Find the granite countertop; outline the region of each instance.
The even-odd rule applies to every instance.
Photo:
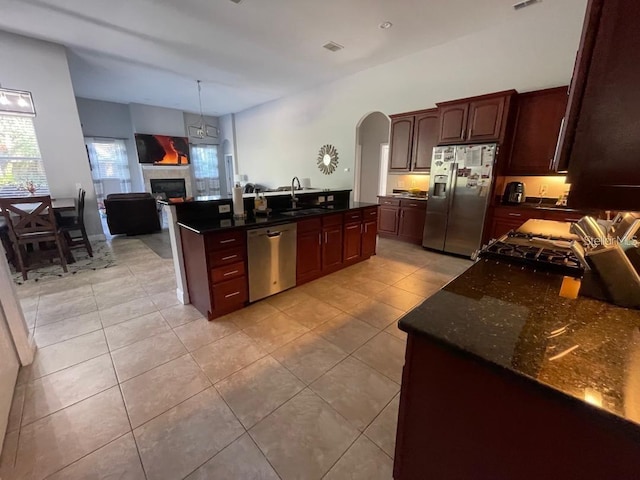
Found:
[[[224,200],[228,201],[232,201],[232,195],[228,195],[224,196],[220,195],[213,195],[209,196],[196,196],[187,202],[179,202],[176,204],[200,202],[215,202]],[[311,188],[307,189],[295,190],[296,196],[311,194],[327,193],[327,194],[351,191],[347,189],[315,189]],[[291,196],[291,191],[269,191],[260,193],[266,197],[287,197]],[[255,198],[256,193],[244,193],[242,197],[246,199],[251,198]],[[171,204],[166,200],[161,200],[158,202],[165,204]]]
[[[337,206],[324,207],[322,213],[297,216],[290,216],[275,212],[268,216],[261,216],[255,217],[250,214],[244,219],[222,218],[210,218],[196,219],[182,222],[179,220],[178,225],[199,234],[234,228],[246,228],[259,227],[284,223],[321,216],[333,213],[342,213],[347,211],[370,207],[379,206],[375,203],[371,203],[350,201],[348,204]],[[322,207],[312,207],[320,209]]]
[[[546,210],[564,212],[570,213],[577,212],[583,212],[583,210],[574,209],[564,206],[557,206],[551,203],[526,202],[521,204],[501,204],[495,206],[500,207],[507,207],[522,208],[542,210]]]
[[[640,423],[640,311],[626,309],[588,298],[568,299],[558,296],[563,276],[539,272],[494,260],[482,259],[461,275],[400,320],[399,327],[408,333],[428,336],[442,344],[466,352],[494,365],[530,379],[563,394],[598,407],[606,413],[633,423],[634,430]]]

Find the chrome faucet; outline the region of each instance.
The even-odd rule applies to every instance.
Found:
[[[291,194],[292,208],[296,209],[297,205],[298,199],[295,195],[295,184],[297,181],[297,189],[301,189],[300,179],[296,176],[294,176],[291,183]]]

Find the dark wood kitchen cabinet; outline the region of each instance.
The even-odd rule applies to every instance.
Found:
[[[557,169],[568,169],[568,180],[572,185],[569,197],[569,206],[580,208],[593,208],[629,210],[640,209],[640,169],[637,162],[640,157],[640,136],[637,129],[640,124],[640,30],[640,3],[626,0],[589,0],[587,12],[569,94],[569,101]]]
[[[490,239],[496,239],[510,231],[518,228],[528,220],[533,219],[540,219],[564,222],[576,222],[586,215],[591,215],[599,218],[599,212],[595,211],[576,211],[564,210],[560,208],[556,209],[539,209],[527,207],[507,206],[498,206],[493,209],[491,220],[491,230]]]
[[[297,254],[296,273],[297,283],[300,284],[312,280],[321,276],[322,272],[322,226],[320,217],[311,219],[301,220],[297,222]]]
[[[328,215],[322,218],[323,223],[322,234],[323,238],[322,251],[322,267],[323,273],[328,273],[340,269],[343,262],[343,223],[342,214]]]
[[[396,172],[409,171],[411,167],[411,158],[413,141],[414,123],[414,115],[408,115],[404,116],[391,116],[389,171]]]
[[[437,108],[405,113],[391,116],[391,131],[389,172],[421,172],[428,173],[430,169],[433,149],[438,143],[439,113]]]
[[[346,264],[356,263],[361,258],[362,252],[362,233],[363,229],[362,220],[362,211],[345,213],[344,223],[343,242],[343,262]]]
[[[378,223],[378,232],[382,237],[393,238],[411,243],[420,244],[422,243],[423,234],[426,214],[426,200],[401,199],[390,197],[380,197],[380,205]]]
[[[471,98],[442,102],[437,104],[440,116],[438,142],[443,145],[454,144],[500,142],[504,141],[507,123],[511,105],[512,98],[516,93],[515,89]]]
[[[378,213],[376,208],[374,212],[374,210],[365,211],[365,217],[363,220],[363,230],[361,242],[361,254],[363,258],[368,258],[375,254],[377,241],[377,217]]]
[[[519,94],[516,100],[516,110],[514,132],[511,150],[504,174],[509,175],[548,175],[557,174],[553,165],[560,129],[567,105],[567,86],[560,87]]]

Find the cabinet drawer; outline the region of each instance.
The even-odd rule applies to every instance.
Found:
[[[212,267],[216,267],[230,264],[238,262],[244,260],[244,247],[235,248],[221,251],[215,251],[209,254],[209,259]]]
[[[362,211],[360,210],[354,210],[348,212],[344,214],[344,223],[353,223],[360,222],[362,219]]]
[[[369,207],[364,209],[363,210],[363,219],[364,221],[377,219],[378,215],[378,207]]]
[[[417,200],[403,199],[399,201],[402,208],[415,208],[419,209],[426,210],[426,205],[427,205],[426,201],[422,200]]]
[[[516,220],[520,220],[524,221],[532,218],[543,218],[543,213],[541,210],[537,210],[525,208],[513,207],[499,207],[494,209],[494,216],[506,219]]]
[[[214,302],[214,310],[225,310],[236,305],[242,304],[248,300],[248,290],[245,276],[239,278],[217,284],[212,287]]]
[[[300,220],[297,223],[297,230],[298,234],[313,231],[317,231],[321,229],[322,223],[320,218],[314,218],[310,219]]]
[[[233,279],[244,275],[245,271],[245,266],[244,262],[239,262],[228,265],[220,267],[214,268],[211,273],[213,283],[217,283]]]
[[[580,220],[584,216],[588,214],[581,212],[554,211],[547,210],[543,212],[543,218],[549,220],[559,221],[564,222],[576,222]]]
[[[380,204],[386,206],[400,206],[400,199],[396,198],[388,197],[380,197]]]
[[[332,214],[330,215],[326,215],[322,217],[322,223],[323,227],[330,226],[338,225],[342,225],[343,221],[343,215],[341,214]]]
[[[233,231],[223,232],[207,235],[207,246],[209,250],[219,250],[245,245],[246,233],[241,230],[235,230]]]

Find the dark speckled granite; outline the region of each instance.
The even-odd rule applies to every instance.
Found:
[[[636,424],[640,424],[640,311],[626,309],[584,297],[573,300],[560,297],[559,292],[563,276],[543,273],[491,260],[480,260],[461,275],[400,320],[399,327],[410,334],[426,335],[448,346],[465,351],[491,363],[532,379],[557,391],[583,401],[601,400],[603,410]],[[575,349],[564,355],[560,354],[577,345]]]
[[[321,213],[310,215],[297,216],[293,217],[277,213],[277,212],[267,217],[258,217],[248,216],[247,218],[238,220],[231,218],[205,218],[186,221],[179,221],[178,225],[200,234],[233,228],[244,228],[259,227],[280,224],[288,222],[320,216],[332,213],[341,213],[350,210],[376,206],[379,204],[351,201],[347,204],[336,206],[328,207]]]

